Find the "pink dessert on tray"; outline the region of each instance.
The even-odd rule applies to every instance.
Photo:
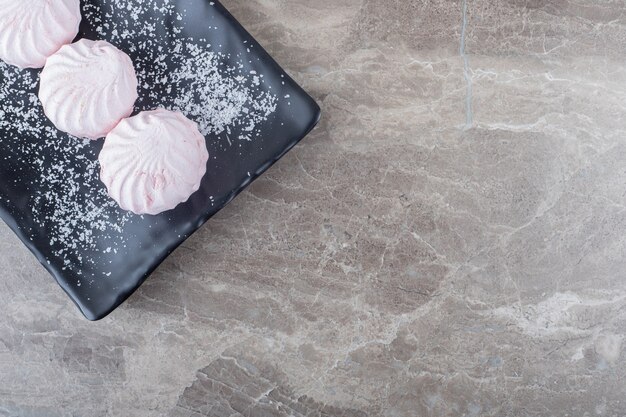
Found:
[[[80,138],[96,139],[106,136],[123,118],[130,115],[138,95],[137,90],[138,83],[133,64],[128,55],[106,41],[95,41],[82,39],[75,43],[64,46],[56,53],[49,58],[41,74],[39,97],[43,105],[45,113],[58,129]]]
[[[47,58],[56,52],[62,46],[71,42],[77,35],[81,19],[80,0],[0,0],[0,58],[9,64],[24,68],[40,68],[44,66]]]
[[[196,123],[190,120],[180,113],[162,109],[147,111],[130,118],[122,120],[106,137],[104,146],[99,156],[101,168],[101,179],[106,186],[109,194],[123,209],[139,214],[155,215],[174,208],[179,204],[186,201],[200,187],[201,181],[206,172],[208,153],[205,139],[199,131]]]

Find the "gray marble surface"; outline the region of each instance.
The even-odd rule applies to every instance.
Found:
[[[428,0],[224,0],[225,5],[320,103],[325,114],[319,127],[300,145],[170,257],[128,302],[102,322],[89,323],[3,224],[0,231],[0,416],[175,416],[339,416],[348,417],[469,416],[626,416],[626,0]]]

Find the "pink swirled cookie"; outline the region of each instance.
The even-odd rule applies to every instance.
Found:
[[[24,68],[39,68],[44,66],[46,59],[57,51],[62,46],[71,42],[77,35],[81,19],[80,6],[80,0],[0,0],[0,58],[9,64]]]
[[[179,204],[188,200],[191,195],[199,189],[202,179],[205,174],[208,155],[205,139],[199,131],[197,124],[190,120],[180,113],[162,109],[144,112],[120,122],[115,129],[108,134],[99,157],[101,168],[101,180],[106,186],[109,194],[123,209],[139,214],[155,215],[174,208]]]
[[[49,58],[41,74],[39,97],[43,105],[45,113],[58,129],[81,138],[96,139],[105,136],[125,117],[130,115],[138,95],[137,90],[138,83],[132,62],[129,56],[106,41],[94,41],[83,39],[73,44],[64,46],[56,53]]]

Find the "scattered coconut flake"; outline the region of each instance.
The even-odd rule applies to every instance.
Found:
[[[238,128],[240,132],[238,138],[244,140],[251,140],[260,134],[257,127],[276,111],[277,101],[276,96],[261,89],[259,78],[255,76],[251,79],[242,73],[242,69],[233,67],[219,67],[224,54],[212,52],[193,44],[187,44],[182,52],[180,64],[170,75],[171,82],[176,85],[176,94],[171,107],[182,112],[198,123],[201,131],[205,135],[226,133],[231,136],[233,128]]]
[[[277,109],[278,97],[264,89],[263,75],[254,70],[245,71],[244,61],[247,57],[233,57],[227,53],[217,50],[204,39],[191,39],[183,36],[180,22],[184,19],[171,1],[138,2],[134,0],[108,0],[102,6],[85,5],[84,17],[90,21],[101,23],[96,30],[98,34],[132,55],[140,86],[140,97],[136,106],[137,111],[152,109],[148,103],[158,102],[165,108],[180,111],[198,124],[201,132],[205,135],[220,136],[231,144],[230,139],[251,140],[260,135],[260,127]],[[232,135],[236,128],[238,135]]]
[[[33,190],[29,206],[34,222],[47,232],[47,238],[55,256],[65,258],[65,267],[72,267],[76,261],[81,264],[86,260],[78,256],[72,262],[67,256],[78,251],[97,250],[96,232],[99,239],[112,240],[111,244],[116,246],[125,239],[121,233],[130,215],[120,210],[115,202],[109,198],[99,179],[97,158],[89,142],[61,133],[47,121],[35,92],[37,77],[33,71],[17,69],[0,61],[0,71],[2,78],[0,85],[0,106],[3,116],[0,120],[0,145],[5,155],[9,155],[13,164],[17,163],[36,175],[17,179],[32,182],[26,186]]]

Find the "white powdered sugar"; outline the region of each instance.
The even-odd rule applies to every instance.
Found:
[[[178,87],[173,107],[196,121],[204,135],[226,133],[230,135],[234,126],[240,129],[238,139],[252,140],[258,133],[256,126],[267,119],[276,109],[277,101],[276,96],[260,89],[262,75],[258,77],[254,71],[248,74],[242,74],[242,68],[228,67],[220,71],[219,62],[223,54],[211,52],[196,45],[188,44],[182,53],[185,57],[178,68],[170,74],[170,80]]]
[[[132,56],[139,82],[139,99],[136,104],[136,111],[151,109],[158,106],[180,111],[198,124],[202,133],[225,143],[218,148],[230,147],[234,140],[250,141],[259,136],[259,127],[273,116],[279,99],[265,88],[263,75],[245,69],[243,57],[234,57],[213,48],[205,39],[184,38],[182,27],[184,10],[177,10],[172,0],[102,0],[99,6],[88,4],[83,5],[83,18],[95,27],[99,37],[109,41]],[[63,260],[64,266],[79,273],[84,265],[99,263],[99,248],[107,247],[102,253],[116,253],[125,247],[125,225],[141,218],[119,209],[99,180],[99,167],[95,148],[92,143],[69,136],[56,130],[46,119],[36,94],[38,72],[20,70],[0,62],[0,164],[7,160],[20,169],[28,170],[31,174],[11,181],[30,181],[21,187],[30,191],[30,216],[40,230],[26,231],[40,238],[43,232],[54,256]],[[9,201],[9,196],[0,195],[0,201]]]
[[[198,124],[203,135],[223,135],[228,142],[232,139],[251,140],[259,135],[258,127],[274,113],[277,107],[278,98],[263,88],[264,76],[253,70],[246,70],[243,64],[244,57],[232,60],[229,54],[216,50],[204,39],[190,39],[184,37],[180,25],[183,18],[171,1],[163,0],[138,4],[135,0],[109,0],[104,7],[85,6],[85,18],[104,22],[97,29],[98,34],[131,53],[135,56],[134,62],[142,93],[137,105],[137,110],[150,110],[151,106],[145,107],[146,102],[156,102],[166,108],[180,111]],[[235,128],[238,132],[236,137],[231,136]],[[220,30],[216,26],[210,30]]]
[[[0,147],[13,164],[25,167],[36,175],[22,178],[18,177],[32,192],[30,204],[32,220],[44,229],[55,256],[63,257],[66,268],[73,264],[66,256],[80,247],[82,251],[96,250],[95,232],[100,235],[100,239],[111,240],[111,245],[115,247],[123,244],[123,237],[119,234],[130,216],[118,210],[117,205],[107,195],[98,178],[99,167],[88,142],[69,136],[56,130],[46,119],[34,90],[37,84],[37,79],[33,72],[20,70],[0,62],[0,71],[2,78],[0,85],[0,131],[3,135],[0,139]]]

